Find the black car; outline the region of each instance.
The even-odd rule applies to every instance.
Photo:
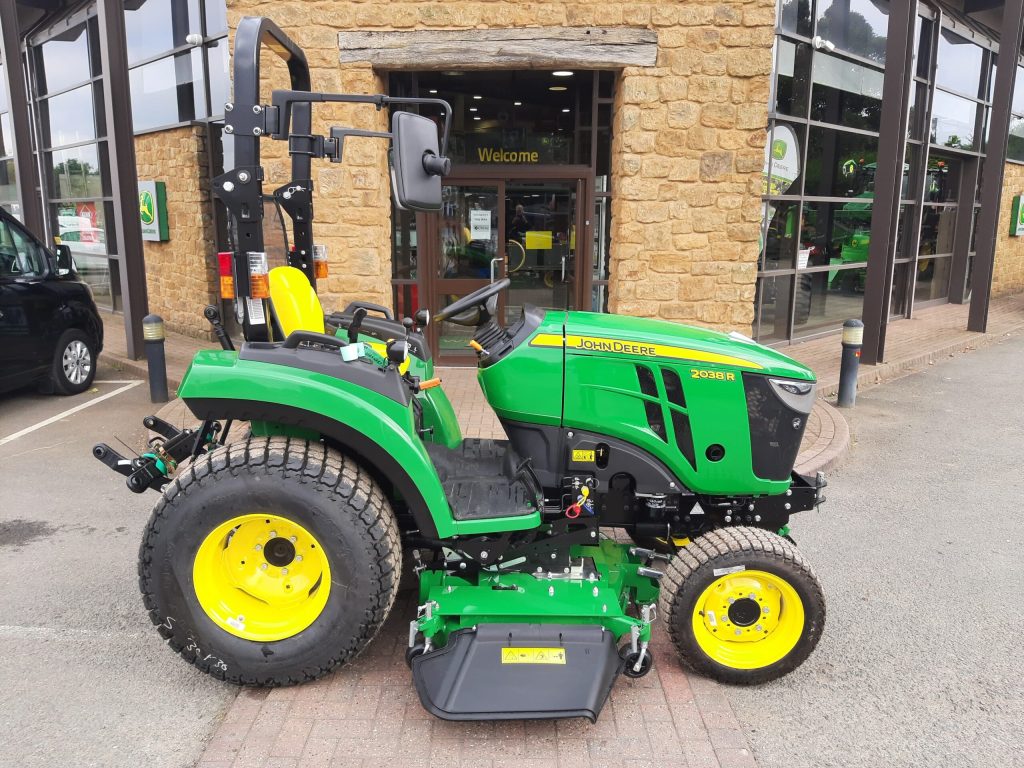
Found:
[[[0,392],[39,382],[43,389],[69,395],[86,391],[95,377],[97,358],[103,345],[103,326],[90,289],[75,272],[70,250],[65,244],[49,250],[17,220],[0,207]]]

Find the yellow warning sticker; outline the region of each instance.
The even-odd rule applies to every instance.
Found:
[[[501,664],[566,664],[565,648],[537,648],[515,647],[503,647],[501,651]]]
[[[572,452],[572,461],[576,463],[595,463],[595,450],[590,450],[574,449]]]

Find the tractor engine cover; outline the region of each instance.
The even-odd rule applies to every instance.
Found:
[[[475,629],[464,629],[452,633],[445,647],[414,658],[412,664],[414,682],[423,706],[434,715],[449,720],[545,719],[583,717],[595,722],[622,667],[613,634],[600,626],[535,624],[481,624]]]

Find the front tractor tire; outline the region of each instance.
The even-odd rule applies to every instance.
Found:
[[[792,542],[758,527],[728,527],[698,537],[677,552],[668,565],[663,582],[660,607],[667,622],[670,636],[685,666],[700,674],[729,684],[760,684],[790,673],[806,660],[821,638],[825,620],[825,601],[819,582]]]
[[[370,474],[352,459],[320,443],[277,437],[253,438],[224,446],[194,460],[165,490],[145,530],[139,561],[140,587],[151,619],[173,650],[201,670],[217,678],[239,684],[263,686],[291,685],[315,679],[355,657],[376,635],[395,601],[401,569],[401,548],[398,527],[391,506]]]

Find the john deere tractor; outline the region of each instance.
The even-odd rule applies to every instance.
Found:
[[[397,206],[424,212],[440,208],[450,110],[444,101],[310,92],[304,54],[272,22],[248,17],[238,27],[234,50],[234,103],[226,106],[226,133],[234,135],[236,165],[213,184],[231,216],[234,253],[225,254],[222,288],[234,301],[246,340],[236,348],[213,306],[206,309],[223,348],[197,353],[178,390],[199,426],[181,431],[153,416],[144,424],[162,436],[140,455],[129,459],[100,443],[94,455],[124,476],[131,491],[160,493],[140,549],[139,580],[151,620],[174,651],[204,672],[233,683],[276,687],[315,679],[355,658],[376,636],[392,608],[404,570],[416,574],[419,606],[407,616],[411,676],[425,709],[446,719],[597,717],[618,676],[641,677],[652,669],[651,635],[660,620],[684,665],[729,684],[761,683],[791,672],[807,658],[821,637],[826,612],[821,587],[790,537],[791,516],[821,504],[824,480],[793,474],[793,466],[815,397],[815,376],[804,366],[745,337],[647,319],[528,307],[507,327],[495,310],[508,279],[494,282],[437,312],[398,320],[384,307],[358,302],[325,317],[315,290],[318,269],[312,231],[310,159],[341,160],[345,137],[371,135],[389,141],[392,184]],[[472,329],[480,386],[508,436],[503,440],[464,438],[434,368],[423,328],[442,320]],[[325,137],[310,131],[313,103],[352,102],[394,110],[387,133],[335,128]],[[259,141],[287,140],[294,179],[264,199]],[[287,59],[293,88],[274,92],[269,106],[258,102],[260,42]],[[265,208],[289,218],[288,263],[266,270]],[[441,114],[436,121],[409,109]]]

